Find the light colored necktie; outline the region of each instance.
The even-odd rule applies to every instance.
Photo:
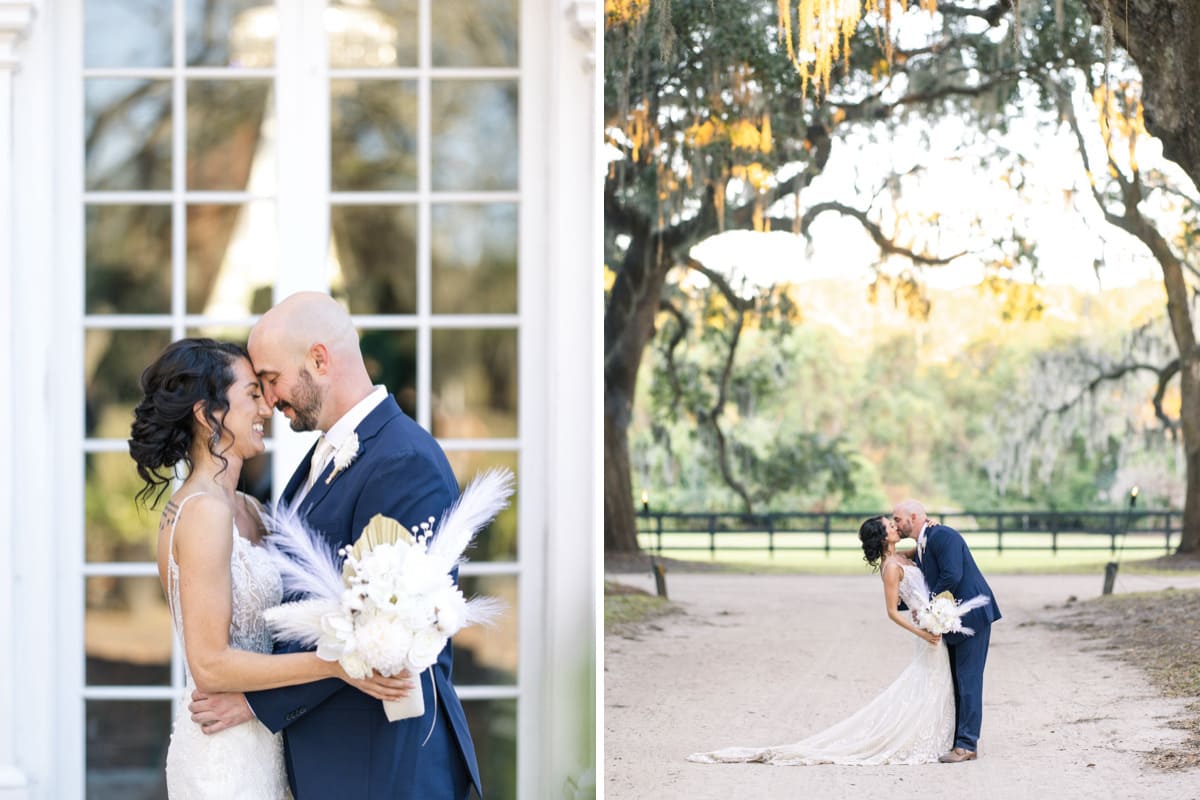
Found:
[[[308,476],[304,486],[304,492],[305,496],[309,492],[324,469],[333,450],[334,449],[323,434],[319,439],[317,445],[310,462],[310,468]]]

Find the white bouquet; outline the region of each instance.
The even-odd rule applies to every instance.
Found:
[[[917,625],[934,634],[962,633],[973,636],[974,630],[962,626],[961,615],[982,604],[968,606],[956,600],[950,592],[944,592],[932,598],[924,607],[917,610]],[[986,604],[987,597],[980,596]]]
[[[465,599],[449,573],[464,560],[462,555],[476,533],[505,506],[512,492],[512,474],[506,470],[490,470],[477,477],[438,521],[432,517],[407,529],[397,521],[379,514],[371,519],[354,545],[333,553],[321,534],[308,528],[295,507],[277,508],[267,515],[267,548],[279,568],[286,593],[305,595],[306,599],[282,604],[263,613],[277,640],[291,640],[315,648],[319,658],[338,661],[352,678],[366,678],[374,671],[389,677],[406,669],[416,676],[434,664],[449,638],[466,625],[490,622],[500,610],[499,602],[489,598]],[[424,714],[423,696],[419,687],[402,701],[383,702],[390,721]]]
[[[961,618],[970,611],[987,605],[991,600],[987,595],[980,595],[965,601],[957,600],[950,591],[943,591],[934,597],[929,590],[920,571],[914,571],[917,582],[919,596],[930,598],[923,606],[913,609],[916,624],[921,628],[935,634],[958,633],[970,636],[975,634],[973,629],[963,626]]]

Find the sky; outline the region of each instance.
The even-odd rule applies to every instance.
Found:
[[[1091,196],[1081,158],[1073,137],[1064,130],[1050,136],[1031,120],[1013,120],[1007,134],[988,133],[990,139],[1028,158],[1020,196],[1004,184],[1002,163],[994,159],[979,164],[979,155],[991,149],[967,144],[972,134],[960,119],[946,118],[922,137],[910,130],[883,141],[870,141],[865,134],[836,139],[827,166],[802,195],[804,206],[835,199],[862,209],[871,203],[889,165],[898,172],[917,170],[904,184],[901,212],[915,218],[935,212],[940,215],[940,234],[927,250],[942,255],[983,247],[968,223],[975,215],[984,220],[990,236],[1006,236],[1009,216],[1016,219],[1020,231],[1034,243],[1038,257],[1039,284],[1070,285],[1084,291],[1098,292],[1161,279],[1159,267],[1140,243],[1106,223]],[[812,224],[812,242],[788,232],[730,231],[696,245],[691,254],[702,262],[726,273],[737,283],[743,277],[753,286],[839,277],[870,279],[880,252],[857,222],[829,212]],[[984,275],[983,259],[969,254],[947,267],[925,269],[924,281],[935,289],[977,284]],[[1137,149],[1140,166],[1165,170],[1177,184],[1195,192],[1180,170],[1162,159],[1160,143],[1144,138]],[[885,267],[894,273],[910,267],[907,259],[895,258]],[[890,221],[894,213],[887,199],[875,207]],[[1013,276],[1019,280],[1033,280],[1029,270],[1016,269]],[[1103,150],[1091,154],[1092,163],[1103,163]],[[1092,104],[1076,97],[1081,114]],[[1098,145],[1098,124],[1093,116],[1091,123]],[[917,231],[933,230],[928,226],[914,226]]]

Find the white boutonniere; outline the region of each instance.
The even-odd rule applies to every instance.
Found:
[[[333,456],[333,470],[325,481],[327,485],[331,483],[335,476],[348,467],[358,455],[359,447],[359,440],[356,433],[352,433],[337,449]]]

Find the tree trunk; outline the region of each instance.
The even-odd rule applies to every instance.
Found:
[[[628,444],[628,423],[620,424],[614,416],[606,411],[604,430],[604,543],[605,553],[633,553],[639,551]]]
[[[604,540],[606,552],[630,553],[639,551],[628,439],[639,368],[645,348],[654,333],[654,323],[671,257],[670,253],[657,236],[635,235],[626,253],[624,262],[611,291],[605,317],[604,389],[605,393],[604,466]]]
[[[1200,117],[1200,3],[1174,0],[1136,0],[1132,2],[1114,2],[1110,0],[1085,0],[1095,20],[1102,22],[1105,13],[1109,14],[1114,37],[1137,65],[1143,77],[1144,118],[1148,131],[1162,142],[1164,156],[1177,163],[1200,188]]]
[[[1137,198],[1128,193],[1125,200],[1132,208],[1127,213],[1127,219],[1139,221],[1131,232],[1148,245],[1161,267],[1167,296],[1167,311],[1180,359],[1179,375],[1181,400],[1180,420],[1186,467],[1186,487],[1181,540],[1177,553],[1196,553],[1200,542],[1200,356],[1190,312],[1189,293],[1182,264],[1158,231],[1135,210]]]

